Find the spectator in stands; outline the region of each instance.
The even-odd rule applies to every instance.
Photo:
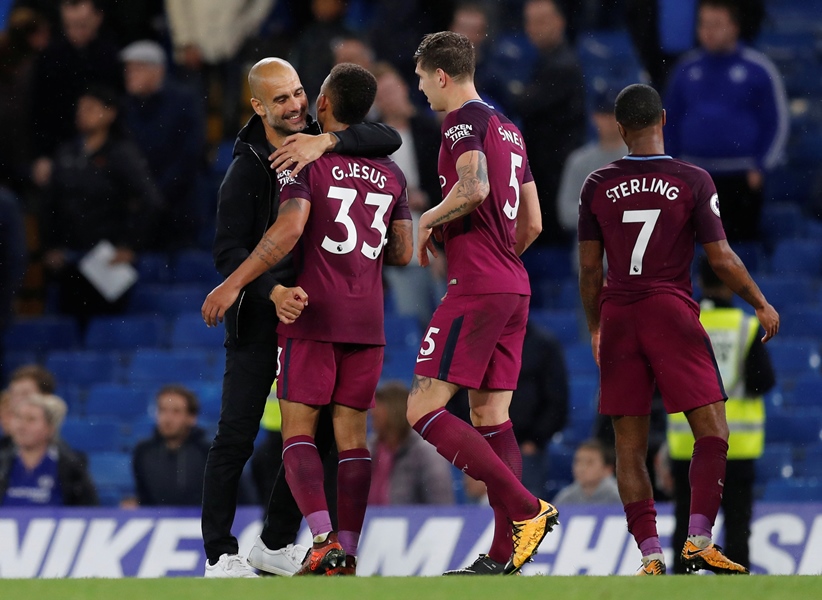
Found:
[[[422,213],[442,199],[437,168],[440,139],[440,128],[430,114],[416,108],[410,98],[408,86],[396,70],[387,62],[381,62],[374,66],[373,72],[377,80],[378,86],[374,107],[377,111],[378,120],[395,128],[402,138],[402,146],[390,156],[400,167],[407,179],[408,201],[415,227]],[[446,291],[444,256],[432,259],[432,268],[425,269],[420,266],[415,252],[410,265],[403,267],[384,267],[383,272],[392,294],[392,298],[398,314],[415,316],[423,326],[428,323],[436,304]]]
[[[14,314],[14,298],[22,283],[27,266],[27,253],[25,231],[22,212],[16,196],[9,190],[0,185],[0,340]],[[3,347],[0,343],[0,364],[3,364]]]
[[[698,0],[625,0],[625,21],[638,57],[650,78],[650,82],[656,89],[661,90],[665,88],[670,72],[680,56],[694,47],[694,37],[688,26],[695,24]],[[748,42],[752,42],[758,35],[765,13],[764,0],[734,0],[735,5],[739,7],[740,23],[740,37]]]
[[[75,132],[73,125],[77,100],[91,84],[104,84],[118,90],[122,88],[122,69],[117,56],[118,47],[100,32],[104,16],[99,0],[60,0],[60,13],[64,36],[57,36],[37,60],[35,67],[30,101],[35,162],[32,168],[32,177],[36,183],[47,180],[50,166],[48,159],[61,143],[71,139]]]
[[[530,321],[527,325],[522,354],[522,365],[509,410],[509,415],[522,456],[521,479],[526,488],[534,494],[543,491],[550,466],[544,464],[545,447],[554,435],[565,427],[568,411],[568,378],[562,345],[554,335]],[[467,394],[461,390],[450,401],[448,407],[450,411],[466,420],[470,421]]]
[[[475,83],[478,91],[484,100],[502,110],[503,101],[506,95],[504,88],[506,79],[497,78],[498,73],[489,68],[489,61],[492,50],[493,40],[489,33],[489,17],[487,7],[478,1],[459,2],[455,10],[449,26],[449,30],[466,36],[473,45],[475,53]]]
[[[697,30],[700,48],[685,56],[672,73],[665,99],[667,122],[665,130],[665,148],[673,156],[691,162],[707,170],[714,180],[721,207],[722,222],[729,242],[759,240],[764,178],[768,170],[776,165],[783,152],[789,129],[789,116],[786,96],[780,76],[770,59],[740,41],[740,21],[741,9],[736,0],[700,0]]]
[[[38,54],[48,46],[52,29],[43,17],[29,8],[16,8],[10,12],[5,32],[0,33],[0,128],[5,138],[15,142],[0,145],[0,185],[7,185],[20,194],[29,180],[29,170],[33,159],[32,138],[30,129],[33,70]]]
[[[733,306],[733,292],[713,271],[707,259],[703,257],[699,265],[699,279],[703,294],[700,310],[700,320],[711,340],[716,361],[728,398],[725,404],[729,433],[727,461],[722,498],[725,537],[724,550],[728,558],[746,567],[750,566],[749,548],[750,526],[753,508],[756,461],[764,451],[766,414],[764,396],[776,383],[768,351],[759,334],[760,327],[756,318]],[[674,549],[684,545],[688,535],[691,489],[689,477],[694,440],[684,413],[675,413],[668,416],[667,442],[671,459],[671,472],[673,476],[676,525],[672,539]],[[688,572],[679,559],[674,564],[674,573]]]
[[[53,172],[44,184],[48,184],[44,215],[41,223],[45,265],[59,285],[61,312],[77,316],[82,326],[94,315],[119,313],[126,309],[127,293],[111,302],[101,295],[78,270],[76,261],[104,239],[117,248],[112,263],[134,263],[138,251],[149,246],[156,232],[156,216],[161,205],[161,199],[144,158],[135,144],[120,133],[118,99],[112,88],[92,86],[79,98],[76,113],[77,139],[62,145],[55,156]]]
[[[56,387],[56,382],[53,374],[47,369],[41,365],[33,363],[20,366],[11,373],[8,386],[4,391],[4,401],[2,415],[0,415],[0,427],[3,431],[0,441],[0,448],[10,445],[12,441],[10,434],[12,419],[17,406],[24,397],[37,394],[48,395],[54,394]]]
[[[239,128],[240,104],[240,91],[242,87],[242,66],[240,58],[242,49],[257,32],[274,5],[274,0],[164,0],[170,36],[174,49],[174,61],[180,69],[178,73],[193,84],[199,95],[207,100],[209,127],[208,142],[215,144]]]
[[[289,56],[289,61],[299,73],[307,95],[311,98],[316,98],[321,85],[331,69],[335,65],[334,46],[338,38],[349,38],[352,33],[345,23],[344,19],[347,7],[345,0],[311,0],[311,10],[314,21],[304,29],[296,41]]]
[[[613,161],[622,158],[628,151],[619,133],[614,113],[614,105],[616,97],[616,90],[607,88],[597,91],[594,95],[591,118],[596,130],[596,139],[573,151],[566,160],[562,174],[557,200],[557,207],[559,223],[567,235],[575,235],[577,228],[578,212],[580,193],[584,181],[591,172]]]
[[[536,242],[543,245],[567,245],[570,241],[559,225],[557,214],[557,194],[563,166],[568,155],[584,143],[586,134],[585,92],[582,71],[574,51],[565,38],[566,21],[560,8],[554,0],[527,0],[524,7],[524,24],[526,35],[539,52],[531,78],[522,89],[514,89],[512,104],[521,121],[521,126],[540,199],[542,214],[543,231]]]
[[[148,167],[163,197],[163,207],[160,222],[159,242],[163,247],[172,249],[189,246],[194,243],[199,225],[204,221],[206,210],[216,210],[216,205],[196,196],[198,179],[204,162],[205,120],[201,104],[190,89],[179,84],[167,76],[167,58],[164,49],[157,42],[142,39],[127,46],[120,55],[124,63],[126,96],[124,103],[124,120],[134,141],[148,161]]]
[[[84,456],[71,450],[67,445],[59,440],[59,431],[68,408],[59,396],[33,394],[23,397],[14,408],[11,430],[11,444],[0,447],[0,503],[3,507],[44,506],[86,506],[98,504],[96,490],[87,470]]]
[[[133,466],[138,502],[140,506],[199,506],[202,500],[203,476],[210,443],[204,430],[197,426],[199,403],[194,393],[187,388],[179,385],[166,385],[156,395],[156,429],[152,437],[137,444],[133,453]]]
[[[369,448],[372,458],[372,477],[368,505],[453,504],[454,500],[451,465],[417,434],[408,423],[406,417],[407,386],[399,382],[388,382],[378,389],[375,396],[376,402],[371,414],[373,433],[369,441]]]
[[[572,470],[574,479],[573,483],[560,490],[555,498],[554,502],[561,505],[572,504],[614,504],[621,505],[616,479],[614,475],[615,463],[614,450],[595,438],[581,443],[576,450],[574,456]]]
[[[351,34],[336,39],[333,43],[333,64],[350,63],[356,64],[370,71],[374,68],[375,58],[373,49],[359,36]]]

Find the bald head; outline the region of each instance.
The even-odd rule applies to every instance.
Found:
[[[281,144],[285,136],[300,132],[306,127],[307,119],[308,102],[298,74],[291,64],[281,58],[265,58],[256,63],[249,72],[248,79],[252,97],[251,102],[254,112],[263,119],[268,140],[277,147]]]
[[[297,72],[290,63],[280,58],[275,58],[269,57],[261,60],[254,64],[248,75],[248,80],[252,96],[261,99],[265,94],[264,86],[272,84],[272,82],[291,77],[298,78]]]

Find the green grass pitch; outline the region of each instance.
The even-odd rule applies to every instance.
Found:
[[[545,577],[502,578],[491,577],[429,578],[412,577],[314,578],[287,579],[270,577],[253,580],[211,580],[186,578],[142,579],[4,580],[0,580],[0,598],[7,600],[25,600],[37,598],[56,598],[60,600],[271,600],[275,598],[305,600],[326,598],[330,600],[656,600],[785,600],[822,598],[822,578],[815,576],[773,576],[727,577],[706,576],[646,578],[620,577]]]

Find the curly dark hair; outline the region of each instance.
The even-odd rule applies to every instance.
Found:
[[[335,66],[330,73],[324,87],[324,94],[331,100],[333,117],[339,122],[349,125],[359,123],[365,118],[373,103],[376,95],[377,85],[375,77],[366,69],[353,63],[342,63]]]

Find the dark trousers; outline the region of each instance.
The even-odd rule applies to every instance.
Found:
[[[244,466],[252,454],[266,401],[275,377],[277,350],[276,345],[264,343],[230,345],[226,350],[226,363],[223,383],[221,412],[216,435],[209,452],[205,468],[201,525],[207,559],[213,564],[221,554],[238,554],[238,541],[231,531],[236,511],[239,482]],[[281,469],[271,491],[261,536],[268,548],[279,548],[295,541],[302,517]],[[317,432],[316,441],[321,457],[326,456],[334,441],[329,418],[326,411]]]
[[[749,187],[746,173],[730,175],[712,175],[718,193],[722,223],[729,243],[760,241],[760,222],[764,198],[762,190],[753,190]]]
[[[755,479],[755,460],[728,460],[721,504],[724,518],[724,538],[723,551],[728,558],[746,567],[750,567],[749,552],[749,541],[753,504],[753,490]],[[675,502],[675,528],[672,540],[673,548],[676,557],[674,561],[674,573],[681,574],[686,571],[680,561],[680,553],[687,538],[691,492],[688,475],[691,461],[672,460],[672,470],[675,486],[674,498]]]

